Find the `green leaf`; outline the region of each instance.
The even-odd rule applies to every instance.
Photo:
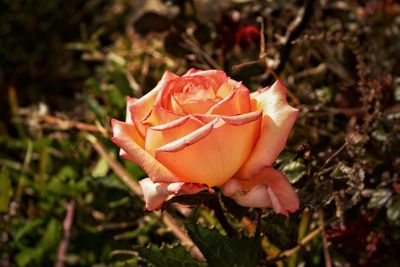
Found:
[[[12,196],[12,192],[11,183],[10,179],[9,174],[7,171],[3,170],[0,174],[0,213],[3,212],[8,212],[9,206],[9,202]]]
[[[379,208],[383,206],[389,201],[392,196],[392,192],[388,189],[384,188],[380,189],[379,189],[374,192],[368,204],[368,208]]]
[[[199,265],[185,248],[181,246],[172,247],[164,245],[160,247],[154,245],[145,248],[141,247],[136,248],[140,255],[150,263],[155,266],[166,267],[195,267],[199,266]]]
[[[30,232],[36,230],[42,223],[43,225],[43,219],[39,218],[33,218],[35,219],[30,219],[26,220],[23,226],[15,232],[14,239],[17,242],[23,237]]]
[[[61,238],[61,226],[59,222],[55,219],[51,219],[47,225],[47,226],[46,230],[43,236],[39,242],[38,246],[41,247],[44,252],[46,252],[56,248],[58,245],[59,241]]]
[[[291,183],[295,183],[296,182],[305,175],[307,174],[307,170],[305,165],[302,162],[298,161],[291,161],[282,167],[281,170],[288,178]]]
[[[40,258],[42,255],[39,249],[30,247],[25,249],[24,249],[15,256],[15,260],[17,264],[17,266],[21,266],[22,267],[26,266],[34,260],[38,258],[40,253]]]
[[[207,260],[208,266],[229,267],[249,267],[256,266],[258,260],[259,254],[260,240],[258,235],[256,238],[240,237],[242,238],[231,238],[221,235],[216,229],[209,229],[197,224],[188,224],[186,227],[191,238],[199,248]]]
[[[93,169],[92,168],[91,175],[94,177],[101,177],[105,176],[108,172],[109,170],[109,166],[106,159],[104,157],[100,157]]]
[[[295,221],[295,216],[284,217],[284,216],[276,214],[271,214],[267,219],[262,221],[263,225],[263,231],[267,236],[271,243],[272,243],[278,247],[283,250],[292,248],[297,245],[296,241],[298,240],[298,237],[296,228],[297,224]]]
[[[292,152],[288,151],[283,151],[276,161],[279,166],[279,169],[287,176],[291,183],[294,183],[301,179],[303,176],[307,174],[307,169],[303,159],[301,158],[296,159],[296,154]]]
[[[61,227],[60,223],[55,219],[51,219],[47,225],[46,231],[40,240],[35,247],[27,247],[20,252],[14,257],[19,267],[20,266],[29,266],[33,262],[40,263],[44,260],[48,261],[50,257],[49,255],[55,255],[55,251],[58,245],[60,239]],[[43,264],[38,264],[39,267]]]
[[[398,195],[396,195],[391,202],[387,209],[387,211],[386,213],[389,220],[396,225],[400,225],[400,196]]]

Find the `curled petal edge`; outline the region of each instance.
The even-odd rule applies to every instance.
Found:
[[[270,167],[266,167],[253,177],[246,177],[249,179],[241,179],[236,177],[229,180],[223,185],[222,192],[224,195],[233,199],[240,205],[245,207],[268,208],[272,208],[275,212],[287,216],[289,212],[295,212],[299,207],[299,199],[291,184],[283,173]]]
[[[160,209],[163,205],[166,200],[171,197],[175,195],[186,195],[195,194],[201,191],[207,190],[209,189],[207,185],[190,183],[179,182],[171,183],[154,183],[150,178],[146,178],[139,181],[141,187],[143,192],[145,203],[145,207],[148,211]]]

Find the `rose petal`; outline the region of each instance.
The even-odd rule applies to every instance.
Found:
[[[198,184],[193,184],[180,182],[172,183],[154,183],[150,178],[146,178],[139,181],[139,183],[142,189],[146,205],[145,208],[148,210],[153,210],[161,208],[163,204],[170,196],[184,194],[184,195],[191,194],[195,194],[201,191],[209,189],[206,185]]]
[[[149,115],[146,119],[141,122],[148,127],[163,124],[176,120],[183,117],[183,116],[172,112],[161,107],[154,106]]]
[[[136,102],[139,100],[135,98],[133,98],[128,96],[127,99],[127,100],[126,117],[125,122],[129,124],[133,124],[132,116],[130,111],[130,107]]]
[[[163,165],[154,158],[141,147],[139,143],[138,137],[139,135],[135,133],[135,128],[133,125],[129,124],[113,119],[112,121],[113,133],[112,141],[128,154],[128,159],[140,166],[149,176],[154,182],[175,182],[179,180],[176,176]]]
[[[185,93],[187,98],[193,97],[197,100],[199,95],[209,95],[213,94],[215,96],[213,89],[216,85],[216,82],[213,80],[205,77],[199,76],[189,77],[179,77],[170,81],[166,83],[162,90],[155,100],[155,106],[160,106],[167,109],[171,110],[172,106],[171,100],[173,97],[177,100],[174,96],[179,96],[179,93]]]
[[[232,81],[228,81],[221,86],[223,92],[221,92],[221,87],[218,91],[217,94],[225,95],[225,97],[207,111],[208,114],[233,115],[243,114],[250,112],[250,94],[248,89],[237,82],[233,83]],[[230,93],[226,95],[226,92],[230,89],[224,89],[230,86],[233,88]]]
[[[200,114],[205,113],[212,107],[217,104],[219,100],[217,99],[194,100],[192,100],[188,99],[188,100],[181,102],[180,105],[185,112],[189,114],[193,114],[198,113]]]
[[[156,126],[150,127],[147,129],[145,143],[145,148],[150,154],[154,157],[156,149],[164,145],[180,138],[193,132],[198,129],[205,125],[200,120],[192,116],[188,115],[177,120],[164,124]]]
[[[166,71],[161,79],[155,88],[132,104],[129,108],[132,119],[140,135],[144,138],[145,132],[147,127],[142,122],[150,113],[155,101],[157,96],[168,81],[174,80],[177,76],[167,71]]]
[[[262,128],[261,130],[260,137],[249,158],[240,170],[240,176],[244,175],[249,176],[260,171],[264,167],[272,165],[285,146],[289,133],[298,115],[298,110],[290,106],[287,102],[284,87],[278,79],[271,88],[252,94],[257,101],[257,108],[263,110]]]
[[[213,90],[217,90],[228,78],[225,72],[221,70],[197,70],[192,68],[185,74],[182,76],[201,76],[205,77],[210,78],[216,82],[216,86]]]
[[[130,111],[129,109],[131,105],[133,105],[137,100],[136,98],[132,98],[128,96],[127,99],[126,117],[125,121],[126,123],[131,125],[131,129],[130,132],[131,136],[139,146],[144,147],[144,141],[142,137],[141,137],[133,123]],[[132,161],[132,160],[126,152],[122,149],[120,149],[119,153],[120,157]]]
[[[223,117],[217,117],[204,126],[184,137],[161,147],[156,150],[156,159],[162,163],[179,176],[182,181],[196,183],[204,183],[211,187],[212,186],[221,185],[237,171],[249,155],[259,135],[261,120],[261,111],[245,114],[239,116]]]
[[[271,167],[265,167],[261,171],[250,177],[243,177],[248,179],[242,179],[242,177],[236,177],[231,179],[225,183],[222,190],[223,194],[234,199],[238,204],[246,207],[273,208],[276,213],[280,213],[286,215],[290,212],[296,211],[299,207],[299,200],[292,186],[284,174],[277,170]]]

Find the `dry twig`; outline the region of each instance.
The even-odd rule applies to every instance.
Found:
[[[332,263],[331,258],[329,251],[328,243],[324,226],[325,225],[324,218],[324,214],[322,209],[319,213],[320,217],[320,223],[322,227],[322,235],[321,233],[323,248],[325,262],[325,266],[328,267],[332,267]]]
[[[69,242],[71,234],[71,232],[73,221],[75,209],[75,202],[76,201],[72,200],[67,204],[66,211],[66,215],[63,224],[63,239],[60,244],[58,248],[57,258],[55,262],[54,267],[62,267],[64,266],[65,256],[67,252]]]

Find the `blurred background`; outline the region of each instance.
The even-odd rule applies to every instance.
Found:
[[[288,218],[268,213],[262,216],[263,245],[260,254],[260,266],[323,266],[329,258],[334,266],[399,266],[400,232],[400,4],[393,0],[306,1],[188,0],[132,0],[42,1],[2,0],[0,4],[0,103],[2,107],[0,126],[0,266],[109,266],[145,266],[151,262],[147,254],[133,249],[151,244],[176,244],[177,240],[156,215],[144,213],[143,203],[120,179],[110,166],[117,161],[137,180],[146,176],[137,166],[119,159],[116,147],[110,141],[110,118],[124,119],[126,96],[140,97],[153,88],[166,69],[180,75],[192,67],[200,69],[223,69],[234,79],[242,81],[252,91],[271,84],[278,75],[288,89],[288,101],[301,111],[287,146],[275,166],[285,172],[300,194],[302,208]],[[205,207],[195,207],[189,217],[175,214],[181,222],[196,221],[219,228],[214,213]],[[243,218],[255,218],[254,210],[246,210],[240,215],[229,219],[236,228],[246,233]],[[301,242],[301,249],[281,258],[280,254],[296,246]],[[63,264],[59,262],[60,247],[64,246],[63,259]]]

